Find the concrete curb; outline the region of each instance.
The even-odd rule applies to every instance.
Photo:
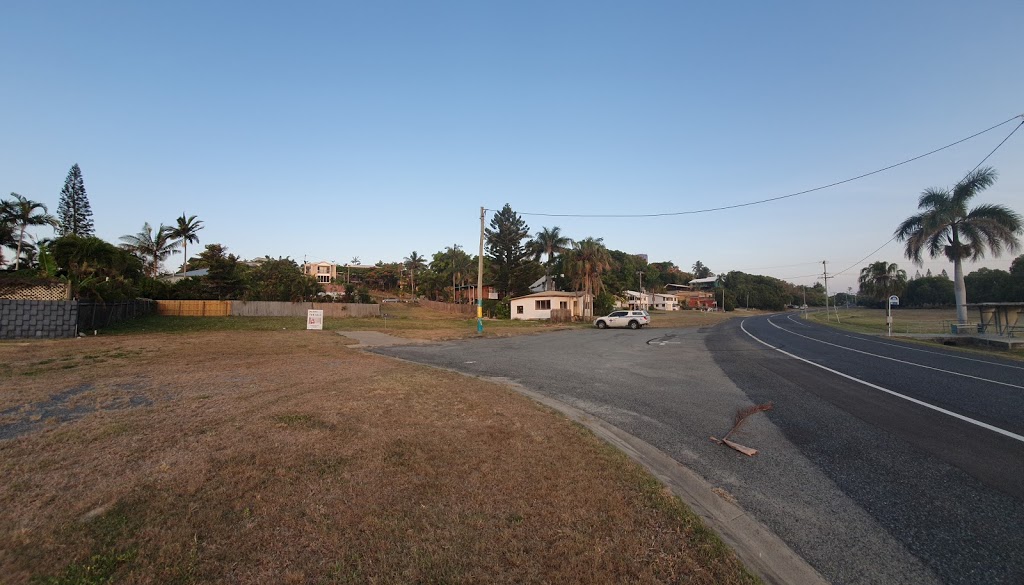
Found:
[[[711,484],[658,449],[642,440],[580,410],[503,378],[482,378],[506,385],[537,402],[561,413],[571,420],[582,425],[644,467],[667,486],[715,531],[745,565],[765,582],[771,584],[824,585],[828,583],[818,572],[792,550],[788,545],[761,523],[749,515],[740,507],[715,494]]]

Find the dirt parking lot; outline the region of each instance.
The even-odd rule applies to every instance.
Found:
[[[286,330],[145,334],[0,344],[0,573],[4,583],[226,583],[564,582],[587,583],[654,582],[733,583],[755,582],[713,534],[645,472],[580,428],[498,384],[352,350],[337,333]]]

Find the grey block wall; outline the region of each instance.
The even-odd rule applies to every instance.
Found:
[[[55,301],[9,300],[0,299],[0,339],[39,338],[57,338],[74,337],[76,333],[78,305],[77,301]]]

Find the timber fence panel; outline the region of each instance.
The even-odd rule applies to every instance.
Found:
[[[232,314],[232,301],[224,301],[184,300],[157,300],[156,303],[156,314],[163,316],[195,316],[199,317],[210,316],[228,316]]]
[[[456,304],[420,299],[416,301],[421,306],[435,310],[451,313],[461,314],[476,317],[476,304]]]

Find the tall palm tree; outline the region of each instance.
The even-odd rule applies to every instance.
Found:
[[[155,232],[148,222],[143,225],[143,230],[134,235],[127,235],[120,238],[124,243],[120,246],[143,261],[147,275],[154,278],[159,274],[160,263],[171,255],[179,252],[175,249],[180,243],[171,236],[173,228],[161,224]]]
[[[533,255],[535,261],[539,261],[542,255],[546,256],[545,267],[545,290],[551,290],[553,287],[550,277],[550,269],[554,257],[563,253],[571,249],[573,242],[571,239],[562,235],[559,226],[551,228],[544,227],[541,231],[536,233],[535,238],[528,245],[530,251]]]
[[[859,281],[861,294],[868,295],[876,300],[884,302],[892,295],[900,294],[906,288],[907,280],[906,271],[899,268],[896,264],[883,261],[877,261],[863,268],[860,272]]]
[[[998,173],[990,167],[984,167],[971,172],[951,190],[932,188],[925,190],[919,198],[919,213],[908,218],[893,233],[898,241],[905,242],[905,255],[918,265],[922,264],[922,255],[926,251],[932,259],[942,254],[954,264],[954,288],[958,321],[962,324],[967,322],[966,295],[962,262],[965,258],[973,261],[984,257],[986,248],[996,257],[1000,256],[1004,248],[1013,253],[1021,247],[1016,235],[1024,233],[1021,215],[1003,205],[995,204],[982,204],[968,210],[968,201],[995,182]]]
[[[411,286],[413,298],[416,296],[416,289],[415,278],[417,270],[424,268],[426,264],[426,258],[420,255],[415,250],[410,253],[410,255],[404,258],[404,264],[406,268],[410,270],[411,278]]]
[[[600,293],[604,286],[600,275],[612,268],[613,261],[609,252],[603,244],[603,239],[588,237],[583,240],[575,242],[572,250],[568,253],[567,264],[574,283],[577,288],[582,287],[585,294],[583,309],[583,317],[592,317],[594,296]],[[588,297],[590,301],[589,307],[586,301]]]
[[[13,200],[3,201],[4,214],[18,232],[17,249],[15,260],[15,270],[19,269],[26,229],[30,226],[39,226],[48,225],[54,227],[58,225],[57,218],[47,213],[47,208],[44,204],[33,201],[17,193],[11,192]]]
[[[199,243],[197,232],[203,229],[202,221],[197,220],[197,216],[194,215],[187,218],[184,213],[177,219],[177,226],[170,228],[170,236],[180,242],[183,247],[183,251],[184,261],[182,267],[182,275],[187,271],[187,265],[188,261],[187,248],[188,243]]]

